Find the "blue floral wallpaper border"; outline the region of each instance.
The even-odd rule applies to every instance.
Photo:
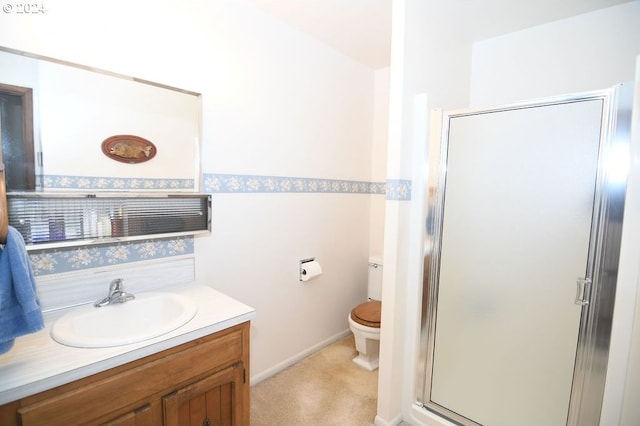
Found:
[[[384,194],[384,183],[313,178],[274,176],[244,175],[232,174],[204,174],[203,187],[204,192],[219,193],[349,193],[372,194]]]
[[[188,236],[168,239],[148,240],[91,246],[53,249],[29,252],[29,256],[35,276],[40,276],[81,270],[99,267],[124,264],[139,261],[194,254],[194,237]]]
[[[64,189],[105,190],[176,190],[193,189],[195,185],[194,179],[173,179],[129,178],[97,177],[79,176],[57,175],[44,175],[39,177],[39,186],[46,190],[51,189],[59,190]]]
[[[272,176],[225,174],[203,174],[203,192],[208,193],[341,193],[386,195],[388,200],[410,200],[411,192],[411,180],[387,180],[387,182],[372,182],[315,178]]]
[[[412,189],[411,180],[386,180],[386,200],[407,201],[411,200],[411,191]]]
[[[390,179],[385,182],[373,182],[331,179],[277,176],[248,175],[232,174],[214,174],[204,173],[203,178],[203,193],[343,193],[385,195],[387,200],[407,201],[411,199],[411,180]],[[194,188],[194,179],[154,179],[98,177],[55,175],[44,175],[39,177],[39,185],[45,189],[104,190],[181,190]]]

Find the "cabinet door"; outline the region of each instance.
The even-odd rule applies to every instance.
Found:
[[[164,422],[165,426],[182,425],[202,426],[231,425],[238,425],[242,418],[242,392],[244,380],[244,369],[242,363],[238,363],[163,397]]]

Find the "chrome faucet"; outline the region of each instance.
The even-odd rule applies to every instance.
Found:
[[[93,307],[100,307],[118,303],[124,303],[135,298],[134,294],[127,293],[124,289],[123,278],[118,278],[111,281],[108,296],[102,299],[95,302]]]

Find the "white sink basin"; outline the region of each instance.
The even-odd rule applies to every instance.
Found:
[[[156,337],[174,330],[189,322],[196,315],[197,305],[193,300],[185,296],[171,293],[151,292],[135,294],[135,299],[122,303],[114,304],[96,308],[93,304],[76,308],[64,315],[54,322],[51,332],[52,338],[62,344],[75,347],[90,348],[108,347],[124,345],[138,342]]]

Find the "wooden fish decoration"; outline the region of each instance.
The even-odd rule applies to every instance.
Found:
[[[150,160],[156,155],[157,149],[153,143],[143,138],[132,135],[116,135],[105,139],[102,143],[102,152],[109,157],[117,161],[129,163],[138,163]]]

